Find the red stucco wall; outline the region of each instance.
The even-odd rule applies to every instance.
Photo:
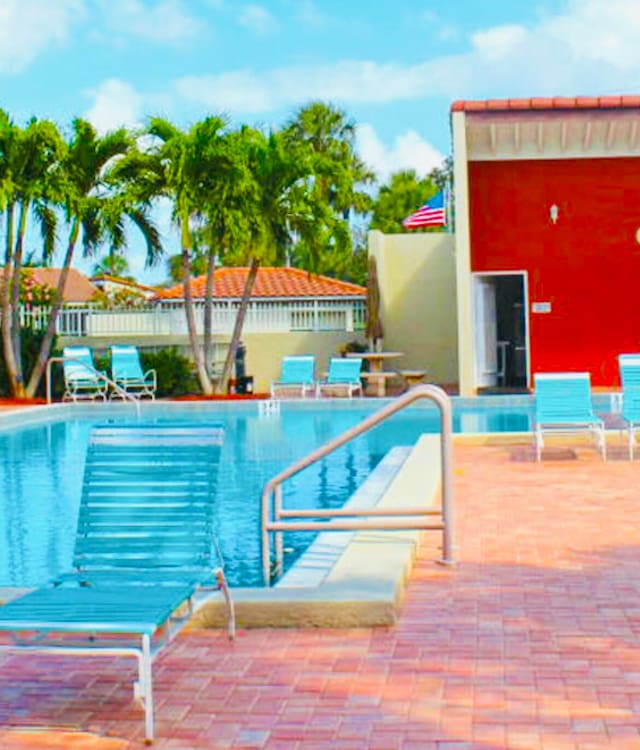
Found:
[[[620,352],[640,352],[640,246],[635,237],[640,225],[640,158],[470,162],[469,169],[472,271],[528,270],[531,373],[542,371],[586,370],[591,372],[593,385],[615,385],[619,383],[616,357]],[[550,302],[553,310],[548,314],[530,313],[532,302]],[[555,226],[549,219],[549,206],[555,203],[559,208],[559,217]]]

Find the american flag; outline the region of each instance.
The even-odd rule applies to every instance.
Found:
[[[416,211],[403,220],[402,224],[407,229],[431,226],[442,226],[446,225],[446,216],[444,192],[440,191]]]

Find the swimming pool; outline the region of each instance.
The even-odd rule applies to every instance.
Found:
[[[9,415],[0,420],[0,586],[37,586],[70,567],[72,556],[88,438],[93,425],[135,423],[137,419],[129,404],[59,406],[22,415]],[[281,402],[279,414],[261,414],[258,402],[146,403],[141,406],[144,422],[218,422],[224,425],[224,440],[218,465],[215,531],[225,562],[231,586],[262,586],[260,565],[259,500],[264,483],[287,466],[372,413],[381,403],[357,399],[327,402]],[[421,433],[439,431],[439,412],[432,403],[420,403],[398,414],[284,484],[284,506],[332,508],[342,506],[392,447],[413,444]],[[459,432],[525,432],[531,430],[531,403],[528,396],[454,400],[454,431]],[[294,561],[313,538],[308,532],[286,535],[287,564]],[[606,412],[609,403],[604,398],[595,408]]]

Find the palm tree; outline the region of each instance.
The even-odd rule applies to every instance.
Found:
[[[111,252],[100,259],[93,267],[93,275],[111,276],[126,279],[133,280],[133,277],[129,275],[129,265],[125,256],[120,253]]]
[[[230,253],[236,262],[243,261],[249,268],[230,343],[219,384],[227,383],[239,343],[253,287],[261,262],[282,263],[289,255],[294,242],[304,242],[313,262],[324,245],[330,233],[340,247],[348,238],[348,231],[344,232],[344,222],[337,219],[329,206],[313,188],[313,160],[308,148],[303,144],[276,132],[260,139],[254,130],[247,139],[246,154],[248,173],[253,179],[247,181],[242,209],[247,221],[242,244]]]
[[[128,221],[139,229],[147,245],[147,263],[154,263],[162,251],[159,232],[149,217],[149,202],[129,189],[117,175],[118,160],[133,150],[134,137],[123,128],[100,137],[93,126],[79,117],[73,121],[72,132],[61,167],[65,188],[60,200],[69,229],[65,254],[53,304],[50,311],[48,323],[26,391],[28,396],[34,395],[46,366],[55,334],[57,318],[63,303],[63,293],[78,241],[81,240],[85,256],[91,254],[107,238],[113,250],[123,250],[126,238],[125,226]]]
[[[215,267],[222,261],[230,265],[245,264],[247,253],[255,237],[258,220],[252,213],[258,192],[258,187],[251,169],[251,155],[258,148],[264,145],[265,137],[263,133],[243,125],[239,130],[227,133],[222,144],[227,158],[225,179],[217,181],[206,196],[200,214],[203,224],[197,235],[201,240],[202,257],[206,259],[206,274],[203,343],[206,363],[211,361],[214,278]],[[216,382],[215,387],[218,391],[227,380],[229,368],[223,368],[223,375]]]
[[[155,137],[155,142],[145,157],[148,176],[146,183],[155,190],[155,196],[167,196],[173,200],[173,213],[180,235],[184,297],[184,303],[190,342],[199,381],[205,395],[213,393],[213,387],[203,352],[199,344],[191,287],[192,255],[196,225],[201,209],[207,197],[214,193],[219,182],[224,180],[227,170],[227,157],[223,145],[226,122],[223,118],[210,116],[192,126],[190,130],[183,132],[166,120],[159,118],[151,118],[147,133]]]
[[[64,143],[55,124],[45,120],[31,119],[23,129],[15,125],[6,112],[0,112],[0,206],[4,210],[6,223],[5,254],[2,295],[2,339],[5,362],[12,392],[15,397],[26,397],[21,357],[21,331],[19,319],[19,309],[25,234],[30,217],[40,226],[43,244],[43,256],[50,256],[54,249],[56,221],[50,200],[60,191],[60,177],[59,166],[64,150]]]
[[[168,274],[170,281],[176,283],[181,283],[183,279],[182,258],[181,254],[176,254],[168,257],[167,262]],[[206,273],[208,264],[207,255],[200,252],[194,243],[191,267],[191,272],[192,276],[199,276]]]
[[[313,102],[299,110],[284,131],[285,138],[306,147],[312,161],[312,184],[318,201],[325,201],[337,217],[348,223],[354,214],[364,215],[371,208],[371,198],[365,187],[374,182],[374,175],[359,158],[355,150],[356,125],[338,108],[322,102]],[[325,238],[325,248],[320,252],[316,249],[307,248],[304,242],[298,243],[296,249],[296,262],[302,266],[333,275],[341,275],[352,262],[353,241],[335,242],[334,232],[344,230],[345,224],[336,221],[330,235]]]

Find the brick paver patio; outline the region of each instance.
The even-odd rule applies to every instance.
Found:
[[[574,452],[558,450],[537,466],[526,448],[458,446],[455,453],[458,568],[446,569],[434,564],[438,536],[428,537],[410,582],[398,625],[386,629],[241,631],[233,645],[218,631],[183,632],[155,665],[157,749],[162,750],[198,750],[208,748],[262,748],[266,750],[358,750],[501,750],[580,750],[640,748],[640,463],[623,460],[623,448],[605,465],[588,446]],[[130,750],[141,747],[142,714],[131,698],[131,662],[10,656],[0,663],[0,748],[78,748],[82,750]]]

